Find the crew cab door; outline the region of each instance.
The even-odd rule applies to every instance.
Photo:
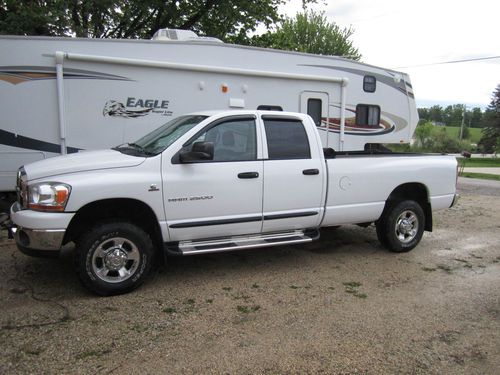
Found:
[[[217,120],[206,126],[184,145],[181,150],[190,150],[195,142],[209,142],[214,144],[213,160],[204,160],[181,163],[178,156],[180,152],[170,160],[164,160],[162,168],[164,203],[170,240],[177,241],[260,233],[262,224],[262,194],[263,172],[262,150],[258,145],[260,137],[260,130],[256,125],[256,116],[252,115],[228,116]]]
[[[308,116],[297,117],[289,115],[262,115],[262,128],[264,148],[264,171],[263,232],[269,232],[294,229],[303,229],[314,228],[318,226],[323,215],[324,198],[326,189],[326,170],[319,137],[314,126]]]

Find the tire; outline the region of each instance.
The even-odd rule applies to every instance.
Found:
[[[410,200],[397,202],[384,211],[383,215],[376,224],[377,236],[382,245],[391,251],[396,252],[407,252],[416,247],[422,238],[425,226],[425,216],[422,208],[417,202]]]
[[[93,292],[102,296],[121,294],[129,292],[140,286],[150,273],[154,252],[154,247],[149,235],[140,228],[130,223],[122,222],[104,222],[94,226],[91,230],[82,235],[77,242],[75,250],[75,267],[77,275],[84,286]]]

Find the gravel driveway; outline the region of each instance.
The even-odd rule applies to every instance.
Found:
[[[485,190],[465,188],[458,206],[435,214],[435,231],[424,235],[422,243],[410,253],[395,254],[385,251],[377,242],[374,228],[344,227],[323,232],[321,241],[305,245],[171,259],[167,267],[160,268],[142,288],[128,295],[100,298],[90,294],[80,286],[73,272],[70,254],[56,260],[29,258],[16,251],[11,240],[0,239],[0,373],[77,373],[107,374],[111,373],[254,374],[332,373],[343,374],[495,374],[500,367],[500,202],[493,186]]]

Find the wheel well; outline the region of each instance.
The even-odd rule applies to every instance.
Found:
[[[160,249],[162,244],[162,237],[157,218],[152,209],[146,204],[138,200],[130,199],[107,199],[90,203],[79,209],[71,221],[66,232],[63,243],[65,244],[71,241],[77,241],[80,236],[90,227],[99,221],[108,220],[115,220],[126,221],[138,226],[151,236],[153,243],[156,248]]]
[[[424,212],[425,216],[425,231],[432,231],[433,226],[431,205],[429,199],[429,195],[426,186],[420,183],[407,183],[399,186],[392,191],[387,200],[384,209],[383,217],[387,208],[398,202],[405,200],[412,200],[417,202],[422,208]]]

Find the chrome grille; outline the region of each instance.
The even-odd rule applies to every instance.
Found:
[[[23,167],[19,168],[17,175],[16,188],[16,190],[17,200],[21,207],[26,208],[27,206],[27,183],[26,185],[27,178],[26,173]]]

